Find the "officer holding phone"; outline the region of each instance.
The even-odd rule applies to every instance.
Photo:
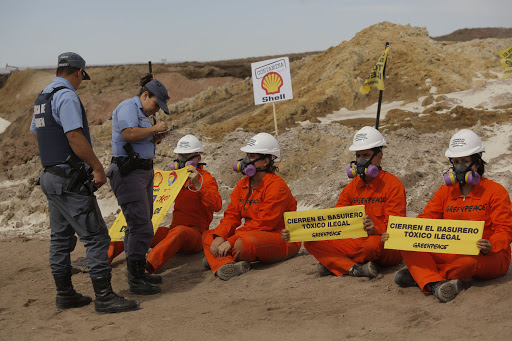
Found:
[[[140,80],[141,88],[138,95],[124,101],[113,111],[112,120],[112,142],[113,156],[111,165],[107,175],[110,180],[110,184],[126,219],[127,225],[124,242],[128,271],[128,280],[131,294],[149,295],[159,293],[161,288],[153,284],[161,283],[162,277],[145,273],[146,261],[146,254],[150,246],[154,234],[152,222],[153,208],[153,159],[155,155],[155,145],[167,136],[168,125],[163,121],[154,124],[149,117],[155,114],[161,109],[168,115],[169,111],[166,103],[169,99],[168,93],[163,84],[149,74]]]

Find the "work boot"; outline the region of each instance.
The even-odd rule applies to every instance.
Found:
[[[428,288],[432,293],[439,301],[444,303],[453,300],[456,295],[462,290],[462,282],[459,280],[452,280],[450,281],[443,281],[433,282],[428,284]]]
[[[317,269],[318,273],[321,277],[328,276],[335,276],[335,274],[328,269],[323,265],[320,263],[317,264]]]
[[[405,288],[408,287],[418,286],[414,279],[410,273],[409,269],[406,266],[395,273],[394,279],[395,283],[401,287]]]
[[[164,281],[163,280],[162,276],[158,275],[151,274],[146,272],[144,272],[143,276],[146,281],[152,284],[160,284]],[[128,267],[124,267],[123,269],[122,267],[122,271],[128,278],[129,274]],[[146,262],[146,270],[149,267],[153,268],[152,267],[150,263]]]
[[[63,310],[71,308],[77,308],[85,306],[92,302],[92,298],[88,296],[84,296],[74,290],[71,279],[72,274],[70,272],[64,275],[54,275],[55,282],[57,291],[56,302],[56,306],[58,310]]]
[[[364,264],[359,263],[354,265],[349,271],[349,275],[351,276],[358,277],[364,277],[373,278],[377,277],[378,273],[378,269],[374,263],[370,261]]]
[[[229,263],[224,265],[217,270],[217,276],[221,279],[226,281],[232,278],[240,275],[250,270],[250,263],[247,261],[238,261],[240,262],[233,263]]]
[[[111,276],[109,273],[107,276],[95,278],[91,278],[93,284],[94,290],[96,296],[95,305],[95,311],[98,313],[115,313],[131,311],[139,309],[139,303],[134,300],[129,300],[117,295],[112,289],[111,284]]]
[[[203,267],[207,270],[211,270],[211,268],[205,256],[203,259]]]
[[[162,292],[161,291],[160,287],[154,285],[147,280],[146,280],[144,276],[145,272],[145,260],[138,260],[136,261],[127,259],[128,277],[128,281],[130,288],[130,292],[134,294],[145,295],[151,295]]]

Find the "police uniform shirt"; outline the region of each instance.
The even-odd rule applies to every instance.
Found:
[[[52,114],[57,123],[62,126],[64,133],[80,128],[83,128],[82,119],[82,113],[80,101],[73,86],[66,79],[59,77],[55,77],[53,81],[44,89],[42,93],[50,93],[53,89],[62,86],[64,86],[69,89],[63,89],[55,93],[51,101],[52,110]],[[37,134],[34,115],[30,127],[30,131]]]
[[[122,156],[124,157],[128,156],[123,147],[126,143],[121,133],[124,129],[137,127],[142,128],[150,127],[153,125],[149,117],[147,117],[144,111],[139,96],[134,96],[134,97],[124,101],[113,111],[112,118],[112,146],[113,156],[118,157]],[[145,159],[152,159],[155,154],[155,147],[152,141],[153,136],[151,135],[143,139],[131,143],[135,152],[138,153],[140,158]]]

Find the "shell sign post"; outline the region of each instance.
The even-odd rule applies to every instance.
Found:
[[[253,85],[255,104],[258,105],[268,103],[272,103],[273,105],[276,134],[278,134],[277,127],[277,122],[275,108],[275,102],[286,100],[293,99],[293,95],[290,71],[289,59],[287,56],[275,59],[267,60],[251,64]]]
[[[153,213],[152,220],[154,232],[156,231],[172,205],[176,197],[182,188],[188,178],[187,167],[173,171],[165,171],[155,170],[153,185]],[[125,218],[122,212],[120,212],[111,228],[109,232],[112,241],[124,241],[124,235],[127,225]]]

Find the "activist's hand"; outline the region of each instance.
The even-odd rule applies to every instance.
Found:
[[[220,245],[224,242],[224,239],[221,237],[216,237],[212,243],[210,247],[210,250],[213,256],[218,257],[219,257],[218,249]]]
[[[477,241],[477,245],[478,249],[483,253],[481,254],[487,255],[491,250],[491,244],[489,240],[483,239],[481,239]]]
[[[198,190],[201,188],[201,184],[199,181],[199,174],[196,168],[191,166],[187,168],[187,170],[189,173],[189,178],[194,187]]]
[[[383,243],[387,241],[389,238],[389,234],[385,232],[385,234],[384,232],[381,236],[381,240]]]
[[[289,242],[290,240],[290,233],[287,229],[283,229],[282,232],[282,237],[284,241]]]
[[[218,251],[219,257],[223,257],[227,256],[227,255],[231,249],[232,248],[231,244],[227,241],[225,241],[218,247]]]
[[[366,214],[363,218],[364,228],[368,235],[373,235],[375,232],[375,227],[372,219],[367,215]]]

